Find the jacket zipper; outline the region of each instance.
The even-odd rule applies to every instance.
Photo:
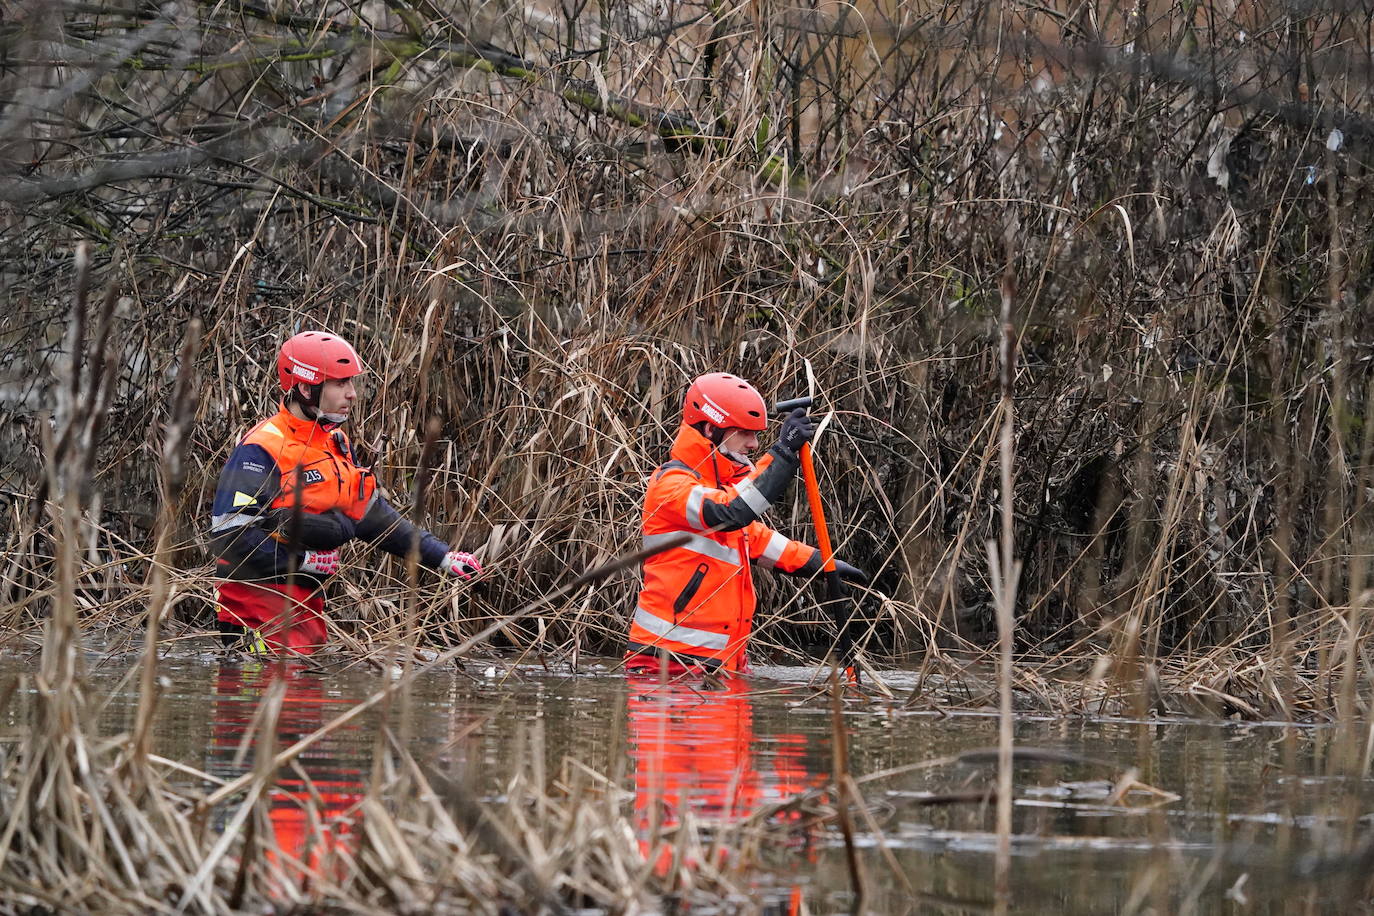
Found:
[[[336,487],[336,495],[341,496],[343,491],[342,484],[342,476],[340,464],[333,451],[338,448],[337,441],[331,439],[330,442],[334,445],[334,449],[326,448],[323,450],[328,457],[334,470],[334,476]]]
[[[346,443],[341,433],[337,431],[331,434],[331,440],[340,455],[353,470],[357,472],[357,489],[356,502],[361,503],[366,495],[366,482],[371,473],[369,469],[358,466],[354,461],[351,449]],[[339,487],[342,492],[341,474],[339,480]]]
[[[742,638],[745,633],[744,618],[746,603],[752,589],[752,577],[749,562],[749,539],[748,534],[741,531],[740,554],[741,559],[740,584],[741,595],[738,604],[735,632],[738,638]]]

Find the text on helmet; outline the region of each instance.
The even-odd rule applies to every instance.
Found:
[[[292,373],[294,375],[309,383],[319,383],[322,379],[322,374],[319,368],[303,363],[293,356],[290,359],[294,367]]]

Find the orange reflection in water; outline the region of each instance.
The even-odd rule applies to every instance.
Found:
[[[287,768],[276,774],[266,812],[275,843],[267,843],[266,860],[303,890],[321,879],[333,881],[343,876],[343,858],[351,854],[360,815],[355,809],[362,798],[366,775],[360,763],[340,757],[333,741],[324,740],[298,757],[299,769]],[[220,664],[215,683],[215,714],[207,771],[229,780],[252,768],[260,736],[260,703],[274,684],[280,683],[284,691],[276,724],[275,741],[277,751],[310,734],[352,706],[355,701],[332,694],[320,677],[297,664],[276,661],[265,664]],[[246,736],[253,744],[238,758]]]
[[[762,806],[785,801],[806,790],[826,783],[827,775],[807,769],[805,758],[806,738],[798,734],[770,734],[763,743],[755,733],[752,688],[745,678],[730,677],[708,686],[699,678],[661,679],[653,674],[627,674],[629,749],[635,768],[635,809],[641,847],[660,875],[666,874],[672,863],[673,843],[664,833],[679,825],[686,812],[706,831],[738,822]],[[801,903],[800,889],[794,886],[784,907],[790,911]],[[813,856],[808,843],[807,860]]]

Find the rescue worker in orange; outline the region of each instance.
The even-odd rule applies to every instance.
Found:
[[[775,446],[755,465],[750,458],[767,423],[766,404],[757,390],[744,380],[728,373],[711,373],[695,379],[686,393],[682,421],[668,460],[650,476],[641,525],[646,549],[687,534],[687,543],[662,551],[644,561],[644,580],[628,636],[626,671],[657,670],[666,663],[671,673],[696,670],[735,672],[746,670],[746,654],[756,602],[750,563],[806,577],[822,570],[820,551],[772,530],[759,519],[786,491],[800,467],[800,448],[814,436],[815,421],[799,408],[784,420]],[[837,559],[836,566],[841,575],[856,582],[868,580],[860,569]]]
[[[408,522],[382,497],[371,471],[356,464],[343,427],[357,394],[353,379],[365,370],[353,346],[337,336],[323,331],[306,331],[289,338],[280,349],[277,366],[283,397],[277,414],[253,427],[232,451],[218,480],[211,525],[211,547],[216,559],[219,628],[227,645],[259,644],[279,653],[311,654],[326,643],[324,586],[339,568],[338,548],[356,537],[397,556],[406,556],[417,539],[421,565],[466,579],[482,571],[478,561]]]

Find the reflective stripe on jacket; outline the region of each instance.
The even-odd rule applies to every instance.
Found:
[[[755,562],[791,573],[803,567],[815,552],[814,548],[789,539],[756,520],[736,530],[711,530],[708,505],[725,506],[741,498],[758,516],[769,508],[767,500],[751,482],[766,469],[771,459],[767,455],[753,471],[729,460],[696,430],[684,425],[679,431],[668,461],[650,476],[641,524],[646,549],[686,531],[691,537],[686,544],[655,555],[644,562],[644,581],[628,636],[630,655],[649,650],[673,652],[710,667],[737,670],[742,667],[756,602],[749,563]]]

